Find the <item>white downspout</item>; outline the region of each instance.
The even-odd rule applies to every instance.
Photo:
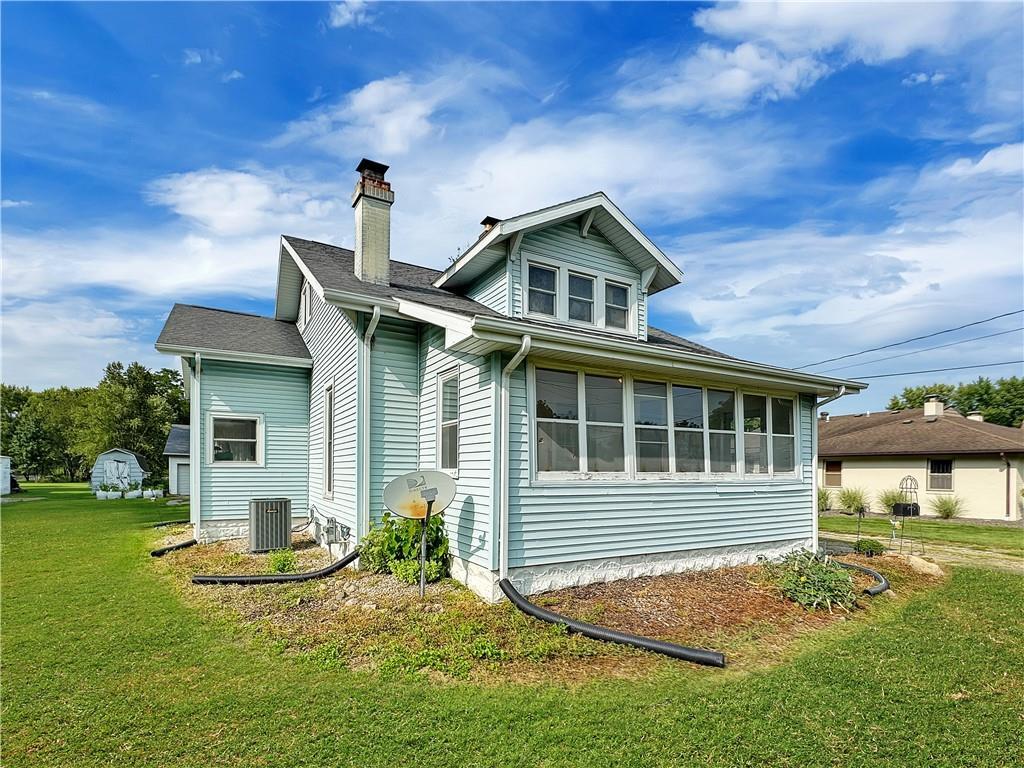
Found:
[[[363,412],[360,423],[362,432],[359,437],[360,451],[360,475],[362,492],[360,500],[359,523],[357,527],[357,539],[369,532],[370,514],[369,488],[370,478],[370,436],[372,399],[370,393],[371,343],[381,315],[381,307],[375,304],[371,318],[364,332],[362,341],[364,351],[362,363],[360,389],[362,393]]]
[[[812,411],[812,492],[813,550],[817,552],[819,539],[819,526],[817,505],[819,468],[818,449],[818,409],[825,405],[837,400],[847,394],[847,389],[845,385],[841,385],[836,394],[821,401],[816,401]]]
[[[500,551],[499,560],[499,578],[503,579],[508,577],[509,543],[509,441],[510,403],[509,386],[511,374],[529,353],[531,345],[531,336],[523,335],[519,349],[501,372],[501,412],[499,420],[501,454],[500,463],[500,473],[501,495],[498,512],[500,521],[499,538]]]

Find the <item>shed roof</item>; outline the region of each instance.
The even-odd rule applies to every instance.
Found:
[[[190,455],[190,429],[189,425],[172,425],[167,439],[163,455],[168,456],[186,456]]]
[[[294,323],[251,314],[184,304],[175,304],[156,342],[157,350],[174,353],[184,350],[208,350],[264,356],[286,359],[311,361],[311,356]]]
[[[851,456],[944,455],[995,453],[1024,453],[1024,430],[968,419],[951,409],[946,409],[942,416],[925,416],[922,408],[899,411],[832,417],[828,420],[818,419],[820,457],[836,458]]]
[[[148,463],[145,457],[137,452],[121,448],[112,448],[98,454],[96,461],[107,454],[117,452],[128,454],[134,456],[144,473],[149,471]]]

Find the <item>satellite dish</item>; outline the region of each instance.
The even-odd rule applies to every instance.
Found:
[[[428,514],[428,502],[433,502],[429,510],[429,514],[434,515],[442,513],[454,500],[456,489],[455,480],[444,472],[429,470],[408,473],[395,478],[386,486],[383,496],[384,504],[395,514],[409,519],[424,520]]]

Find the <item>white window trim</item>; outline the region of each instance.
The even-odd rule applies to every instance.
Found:
[[[674,378],[664,379],[657,375],[638,374],[595,367],[578,367],[556,361],[530,360],[527,366],[527,399],[529,475],[532,485],[572,485],[584,480],[598,484],[617,485],[624,481],[645,483],[716,482],[729,484],[742,483],[792,482],[800,480],[800,401],[797,394],[767,390],[746,390],[726,385]],[[625,473],[539,471],[537,464],[536,368],[576,373],[578,385],[577,396],[585,409],[584,378],[586,373],[623,378]],[[635,379],[668,383],[669,473],[642,473],[636,471],[635,432],[636,427],[633,404],[633,383]],[[674,418],[671,391],[672,384],[701,389],[704,420],[704,473],[675,472]],[[746,474],[744,464],[742,394],[765,395],[768,405],[769,472],[765,474]],[[794,409],[794,470],[787,472],[775,472],[772,462],[771,397],[792,400]],[[708,426],[708,389],[733,393],[735,412],[735,430],[711,430]],[[712,433],[734,435],[736,442],[736,471],[729,473],[710,472],[710,437]],[[586,422],[584,409],[577,420],[538,419],[577,424],[581,467],[586,467]]]
[[[436,437],[435,466],[437,470],[442,471],[457,479],[459,475],[459,469],[458,464],[461,457],[461,385],[460,368],[457,366],[440,372],[436,376]],[[443,421],[443,383],[453,379],[457,381],[457,401],[458,415],[454,422],[456,426],[456,458],[457,466],[453,468],[442,466],[443,447],[442,438],[444,425],[452,423]]]
[[[334,499],[334,468],[336,436],[334,429],[334,415],[336,400],[336,394],[335,384],[333,380],[324,386],[322,404],[323,412],[322,427],[323,431],[322,438],[322,498],[329,501]],[[328,410],[328,397],[332,407]],[[330,432],[331,438],[328,442],[328,432]],[[330,450],[327,448],[330,441]]]
[[[572,264],[523,251],[521,255],[520,283],[522,287],[522,316],[544,322],[556,322],[579,328],[600,330],[625,337],[636,338],[639,333],[639,285],[628,278],[616,275],[608,278],[603,274],[591,271]],[[548,315],[529,311],[529,268],[531,264],[556,271],[555,315]],[[594,280],[594,321],[591,323],[569,319],[568,306],[569,273]],[[628,305],[626,329],[605,325],[605,286],[606,282],[626,288]]]
[[[930,493],[949,494],[954,493],[955,487],[954,481],[955,467],[955,462],[953,458],[935,457],[930,456],[926,458],[926,491]],[[942,473],[933,473],[931,467],[933,461],[950,461],[950,471],[949,475],[950,481],[950,488],[934,488],[932,485],[932,478],[933,474],[943,476],[946,474]]]
[[[227,468],[265,468],[265,429],[264,414],[236,412],[221,410],[209,410],[206,416],[205,464],[210,467]],[[228,461],[215,461],[213,449],[214,440],[213,429],[214,419],[239,419],[256,420],[256,462]]]

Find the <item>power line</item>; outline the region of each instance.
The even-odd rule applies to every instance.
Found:
[[[996,337],[1012,333],[1021,333],[1024,328],[1013,328],[1013,329],[966,339],[900,354],[882,357],[859,363],[849,364],[817,372],[820,373],[827,373],[854,367],[871,365],[875,363],[909,356],[920,353],[937,350],[975,341]]]
[[[827,359],[800,366],[792,370],[798,370],[819,365],[826,363],[857,356],[871,352],[878,351],[925,339],[993,321],[1002,318],[1024,313],[1024,309],[1020,309],[966,324],[953,328],[947,329],[889,344]]]
[[[859,379],[872,379],[914,375],[919,374],[931,373],[993,367],[1018,364],[1024,364],[1024,360],[1012,361],[977,365],[952,367],[924,370],[864,376],[856,377]]]

